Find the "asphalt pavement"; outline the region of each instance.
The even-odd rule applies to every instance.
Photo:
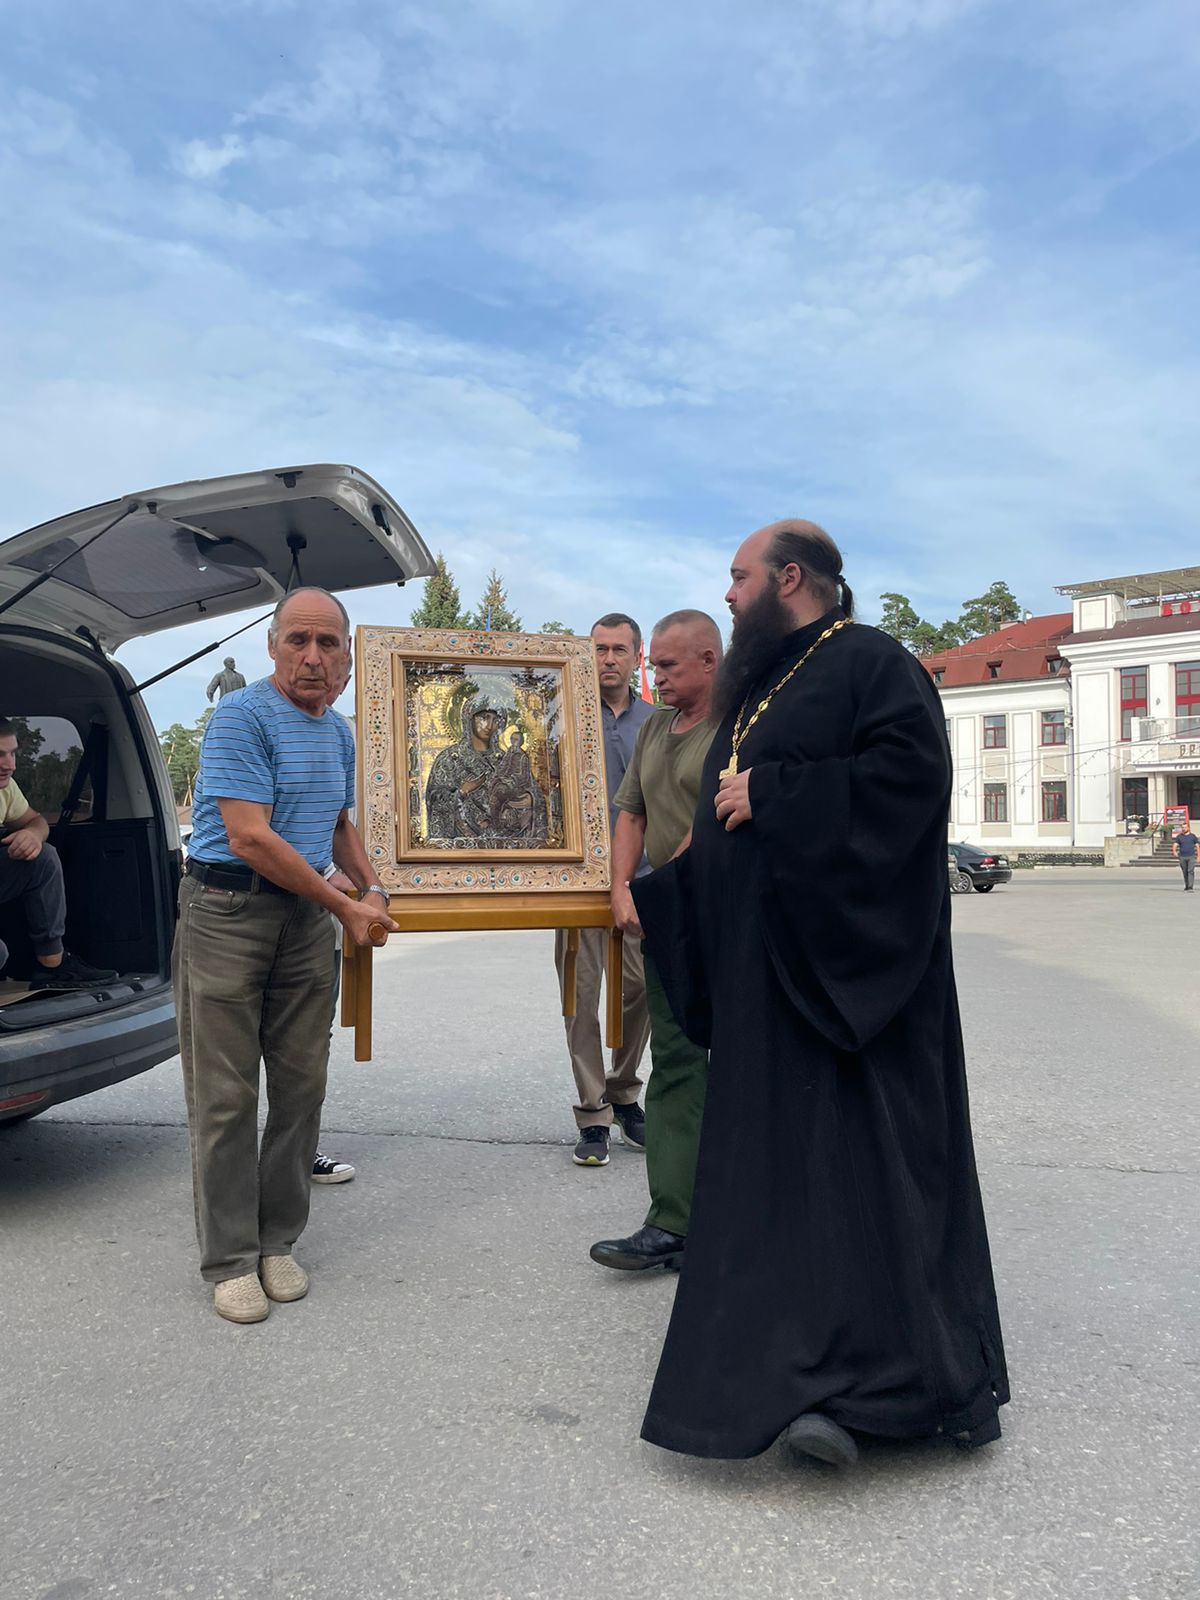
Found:
[[[867,1446],[855,1475],[789,1464],[778,1449],[747,1463],[694,1462],[640,1443],[638,1434],[676,1279],[605,1272],[586,1256],[591,1240],[636,1227],[645,1209],[644,1159],[615,1141],[607,1169],[574,1168],[570,1085],[547,933],[395,938],[376,966],[376,1061],[356,1066],[347,1033],[336,1036],[322,1148],[357,1165],[356,1182],[314,1190],[311,1224],[296,1254],[313,1272],[310,1296],[245,1329],[221,1322],[195,1269],[186,1132],[177,1061],[0,1134],[0,1321],[5,1379],[0,1477],[0,1596],[5,1600],[98,1600],[105,1596],[211,1600],[559,1599],[563,1597],[918,1597],[922,1600],[1196,1600],[1200,1446],[1197,1144],[1200,1060],[1195,952],[1200,946],[1200,894],[1185,896],[1174,871],[1028,871],[1009,888],[954,899],[955,938],[977,1147],[1014,1394],[1000,1443],[968,1456],[939,1443]]]

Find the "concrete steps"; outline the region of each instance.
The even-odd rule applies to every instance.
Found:
[[[1155,844],[1152,852],[1129,861],[1125,865],[1131,867],[1177,867],[1177,861],[1172,852],[1171,844],[1159,842]]]

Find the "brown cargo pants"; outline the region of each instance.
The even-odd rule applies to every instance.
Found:
[[[261,1255],[288,1255],[306,1225],[327,1071],[333,978],[333,930],[329,914],[300,896],[214,889],[186,876],[179,890],[179,918],[172,965],[191,1146],[195,1214],[203,1279],[213,1283],[256,1271]],[[260,1149],[257,1130],[260,1060],[265,1070],[268,1112]]]
[[[640,939],[626,937],[623,941],[623,1044],[611,1052],[611,1070],[606,1073],[604,1037],[600,1016],[601,986],[605,979],[609,934],[604,928],[585,928],[581,930],[576,967],[576,1016],[564,1019],[567,1044],[578,1097],[573,1109],[577,1127],[612,1126],[612,1106],[636,1103],[642,1086],[639,1068],[650,1033]],[[555,958],[561,995],[564,983],[567,937],[565,930],[556,931]]]

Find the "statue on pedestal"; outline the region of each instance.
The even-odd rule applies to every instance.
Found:
[[[209,703],[213,702],[214,694],[219,692],[218,699],[246,687],[246,679],[236,668],[235,657],[225,657],[223,665],[223,670],[215,675],[208,686],[206,693]]]

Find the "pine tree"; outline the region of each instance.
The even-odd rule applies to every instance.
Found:
[[[879,597],[884,603],[879,625],[880,629],[907,647],[912,648],[914,631],[922,625],[907,596],[894,592],[886,592]]]
[[[168,770],[177,803],[184,803],[194,784],[199,768],[200,750],[205,730],[216,708],[211,706],[205,709],[190,728],[178,723],[172,724],[160,737],[160,745]]]
[[[997,632],[1003,624],[1021,619],[1022,609],[1008,585],[1001,580],[997,580],[979,597],[964,602],[957,626],[964,641]]]
[[[1006,582],[997,581],[981,596],[963,603],[959,619],[936,625],[918,617],[907,596],[894,592],[882,593],[883,609],[878,626],[919,657],[927,657],[996,631],[1005,623],[1021,618],[1022,609]]]
[[[917,624],[908,643],[911,650],[920,658],[940,653],[964,642],[965,636],[957,623],[948,620],[939,626],[922,621]]]
[[[160,744],[169,774],[176,803],[183,803],[185,796],[193,787],[199,764],[200,736],[196,728],[188,728],[178,722],[170,726],[160,737]]]
[[[573,632],[567,625],[559,621],[556,620],[543,623],[539,631],[541,634],[564,635],[569,635]]]
[[[471,615],[466,625],[481,630],[521,632],[522,628],[521,618],[509,608],[507,593],[500,575],[493,568],[478,608]]]
[[[418,628],[462,628],[470,625],[468,618],[462,614],[459,590],[447,566],[443,555],[439,552],[436,557],[435,570],[426,580],[423,598],[412,614],[411,625]]]

